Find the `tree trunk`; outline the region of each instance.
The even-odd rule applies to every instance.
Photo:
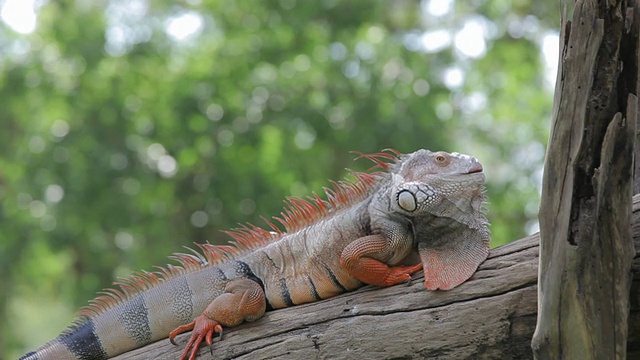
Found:
[[[469,281],[450,291],[429,292],[424,289],[421,274],[409,286],[399,285],[383,289],[371,286],[327,300],[270,312],[263,319],[226,330],[222,342],[215,337],[212,357],[207,348],[201,349],[198,359],[424,359],[531,359],[530,339],[535,329],[537,306],[538,236],[534,235],[491,250],[489,258]],[[631,289],[632,297],[629,321],[628,358],[640,358],[640,252],[635,255],[632,268],[633,280]],[[177,359],[190,334],[182,334],[177,339],[179,346],[172,346],[167,339],[127,353],[115,358],[138,360],[149,359],[162,360]],[[640,196],[635,196],[633,210],[633,236],[636,249],[640,250]]]
[[[613,0],[585,0],[576,2],[571,23],[563,15],[562,48],[555,97],[551,132],[545,165],[540,212],[540,236],[539,313],[532,348],[537,359],[626,359],[627,327],[631,263],[634,255],[630,224],[633,183],[633,158],[638,102],[636,95],[638,87],[638,30],[633,21],[638,9],[627,7],[627,1]]]

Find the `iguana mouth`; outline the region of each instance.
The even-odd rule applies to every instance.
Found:
[[[481,173],[483,172],[483,168],[481,164],[479,162],[475,162],[472,166],[472,168],[466,173],[468,174]]]

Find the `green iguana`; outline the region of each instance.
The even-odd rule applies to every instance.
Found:
[[[327,201],[315,194],[307,199],[287,198],[288,205],[276,220],[284,226],[284,232],[271,221],[264,219],[272,230],[265,230],[251,224],[227,233],[234,239],[233,246],[196,245],[201,250],[192,254],[177,253],[173,257],[180,265],[170,265],[155,272],[140,272],[116,284],[119,289],[108,289],[82,309],[71,326],[54,339],[20,359],[106,359],[167,337],[174,343],[175,336],[183,332],[194,330],[180,358],[194,360],[203,341],[211,345],[213,336],[224,328],[259,319],[266,311],[325,299],[370,284],[383,287],[409,281],[413,273],[423,269],[426,290],[451,289],[468,279],[488,256],[490,239],[483,208],[485,179],[481,165],[475,158],[461,154],[421,150],[405,155],[391,149],[380,153],[359,155],[374,161],[379,171],[353,174],[356,180],[352,182],[332,182],[333,187],[325,190]],[[414,264],[406,263],[412,257]]]

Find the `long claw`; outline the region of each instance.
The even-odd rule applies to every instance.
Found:
[[[197,357],[199,346],[205,341],[209,346],[211,354],[213,355],[213,337],[216,332],[222,333],[222,326],[215,321],[210,319],[203,315],[199,315],[195,320],[188,324],[180,326],[172,331],[169,335],[170,341],[174,344],[173,338],[177,335],[188,330],[193,330],[186,346],[179,359],[182,360],[188,359],[193,360]]]
[[[192,322],[188,324],[182,325],[170,332],[168,337],[171,343],[176,346],[179,345],[175,342],[174,338],[178,335],[182,333],[193,329],[195,325],[195,321],[192,321]]]
[[[212,345],[213,341],[212,339],[215,333],[215,328],[206,333],[206,337],[205,339],[208,345]]]

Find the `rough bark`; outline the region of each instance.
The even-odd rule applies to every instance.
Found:
[[[631,264],[634,252],[630,227],[633,184],[633,155],[637,117],[638,63],[638,41],[637,26],[632,22],[638,10],[621,0],[576,0],[572,22],[567,22],[564,16],[561,36],[562,48],[554,104],[551,132],[545,165],[540,211],[540,236],[539,313],[532,345],[536,359],[578,358],[583,359],[626,359],[627,329]]]
[[[537,300],[538,236],[534,235],[491,250],[489,258],[469,281],[450,291],[427,292],[423,287],[421,273],[409,286],[400,285],[384,289],[369,286],[356,291],[323,301],[270,312],[259,321],[226,330],[222,342],[214,338],[213,357],[206,349],[201,349],[199,359],[406,359],[532,359],[530,340],[536,324]],[[629,327],[628,358],[640,358],[640,253],[636,253],[632,267],[633,279]],[[140,349],[121,355],[116,359],[176,359],[184,346],[172,346],[168,340],[163,340]],[[640,249],[640,196],[634,198],[633,235],[636,249]],[[177,337],[178,344],[185,345],[189,333]]]

